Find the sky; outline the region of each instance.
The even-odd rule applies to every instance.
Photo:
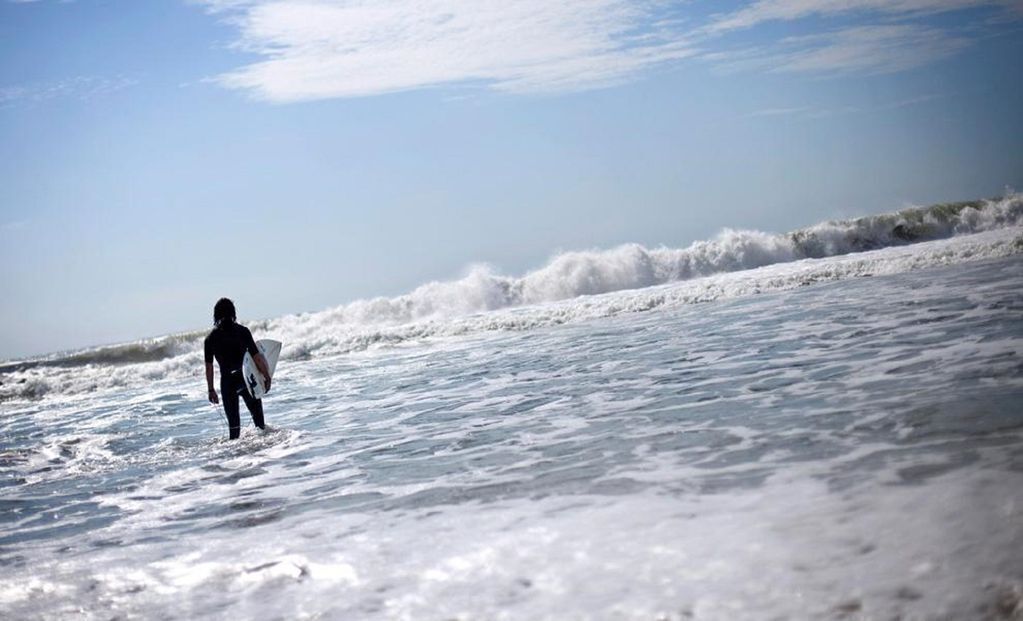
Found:
[[[675,0],[0,0],[0,314],[0,358],[9,359],[208,327],[216,298],[234,297],[242,320],[324,309],[361,298],[399,295],[429,281],[457,279],[473,264],[487,263],[500,273],[519,274],[542,266],[559,251],[612,247],[625,243],[678,247],[713,236],[724,227],[782,232],[830,219],[878,213],[921,204],[995,196],[1023,185],[1023,6],[1021,0]]]

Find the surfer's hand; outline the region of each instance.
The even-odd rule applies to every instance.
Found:
[[[271,377],[267,376],[265,379],[265,392],[269,392],[271,385]]]
[[[210,403],[215,404],[219,404],[219,397],[215,389],[210,388],[208,392],[208,398]]]

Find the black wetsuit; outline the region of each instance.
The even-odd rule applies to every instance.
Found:
[[[239,393],[243,398],[255,425],[261,429],[265,428],[261,400],[251,397],[244,385],[241,369],[245,350],[255,357],[259,352],[250,331],[243,326],[229,321],[221,324],[210,333],[204,340],[205,360],[208,365],[216,358],[221,374],[221,396],[228,420],[230,439],[238,438],[240,434]]]

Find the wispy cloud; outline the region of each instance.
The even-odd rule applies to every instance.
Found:
[[[881,110],[888,110],[902,108],[929,102],[948,97],[948,95],[932,94],[923,95],[896,101],[877,107]]]
[[[135,78],[119,77],[77,76],[70,78],[45,82],[36,82],[19,85],[0,87],[0,106],[8,106],[16,104],[37,103],[60,98],[74,98],[80,100],[87,100],[102,95],[122,90],[138,84]]]
[[[792,107],[770,108],[758,110],[745,115],[747,118],[770,117],[790,116],[810,111],[812,109],[803,105],[799,107]]]
[[[873,105],[850,105],[837,108],[822,108],[811,106],[797,106],[769,108],[754,111],[743,116],[743,118],[765,118],[789,116],[794,116],[813,119],[822,119],[854,114],[862,114],[899,109],[919,105],[936,100],[948,97],[948,95],[932,94],[927,94]]]
[[[851,72],[875,74],[900,72],[930,63],[949,56],[969,45],[969,40],[936,28],[905,24],[857,26],[820,34],[787,38],[772,46],[752,50],[733,62],[734,68],[749,69],[777,72],[845,73]]]
[[[657,3],[628,0],[521,0],[513,3],[506,0],[380,0],[347,2],[268,0],[247,2],[212,0],[208,6],[228,15],[241,31],[240,47],[264,59],[217,78],[225,86],[250,90],[260,98],[280,102],[369,95],[474,81],[496,90],[518,92],[577,90],[617,83],[658,64],[692,55],[694,51],[680,34],[656,23]]]
[[[823,26],[817,33],[762,42],[755,45],[722,50],[723,43],[702,56],[725,70],[748,70],[826,74],[861,73],[874,74],[899,72],[929,64],[951,56],[967,47],[976,39],[989,34],[989,29],[1021,18],[1018,0],[760,0],[733,12],[713,15],[709,23],[699,29],[706,41],[719,41],[729,35],[752,29],[769,22],[792,22],[816,17]],[[934,15],[974,9],[954,26],[934,22]]]
[[[768,21],[791,21],[813,16],[829,17],[844,14],[885,15],[889,16],[918,17],[982,6],[999,5],[1009,6],[1016,3],[1012,0],[758,0],[739,10],[729,13],[716,15],[704,30],[711,32],[724,32],[742,29],[748,29]]]
[[[20,231],[26,229],[28,224],[28,220],[17,220],[15,221],[10,221],[0,224],[0,232],[13,232]]]
[[[225,87],[244,90],[263,100],[282,102],[363,96],[459,84],[517,93],[572,91],[611,85],[636,78],[652,68],[698,56],[723,68],[794,73],[878,73],[902,71],[944,59],[969,45],[993,15],[1007,15],[1010,20],[1020,19],[1019,0],[758,0],[732,12],[707,16],[683,15],[695,5],[658,0],[352,0],[194,0],[238,29],[237,49],[256,55],[256,61],[212,79]],[[774,21],[811,21],[818,30],[804,36],[772,39],[761,36],[734,41],[741,33]],[[972,28],[937,25],[934,15],[986,7]]]

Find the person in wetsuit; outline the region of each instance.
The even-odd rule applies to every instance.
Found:
[[[261,400],[253,398],[245,388],[242,371],[242,364],[245,350],[251,354],[258,369],[266,379],[266,390],[270,389],[270,376],[266,359],[259,351],[249,330],[236,322],[236,312],[233,302],[227,298],[221,298],[214,307],[214,328],[204,341],[205,365],[209,401],[214,404],[220,403],[213,381],[213,359],[218,362],[221,378],[220,384],[224,408],[228,420],[230,439],[236,439],[240,436],[239,393],[243,399],[255,425],[261,429],[265,429]]]

